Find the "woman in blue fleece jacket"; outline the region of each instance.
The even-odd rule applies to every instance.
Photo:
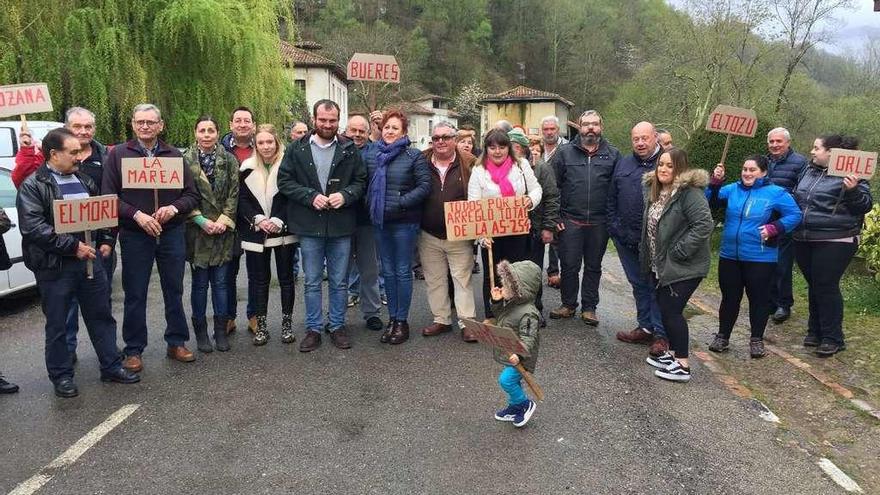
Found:
[[[713,352],[727,351],[731,334],[739,313],[740,305],[744,290],[749,300],[749,312],[751,331],[750,354],[753,359],[765,356],[763,336],[772,307],[770,292],[778,255],[776,241],[778,237],[795,229],[800,222],[801,212],[794,199],[784,188],[773,184],[766,178],[768,167],[767,159],[759,154],[747,157],[742,167],[741,179],[736,182],[722,187],[724,167],[719,164],[705,193],[712,208],[726,208],[718,271],[722,298],[719,310],[719,331],[709,348]]]

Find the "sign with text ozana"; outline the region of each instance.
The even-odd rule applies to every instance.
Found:
[[[183,189],[183,159],[179,157],[140,157],[138,158],[123,158],[121,161],[122,183],[122,189]]]
[[[511,354],[517,354],[528,358],[529,352],[512,329],[479,322],[466,318],[460,319],[465,327],[472,332],[479,342],[501,350]]]
[[[851,174],[856,176],[860,179],[870,180],[873,176],[877,167],[878,153],[836,148],[832,148],[828,165],[828,175],[844,177]]]
[[[489,198],[480,200],[447,202],[444,205],[444,212],[447,236],[447,240],[470,240],[486,237],[490,238],[525,234],[529,233],[530,225],[526,203],[527,196]]]
[[[347,79],[352,80],[371,81],[389,83],[400,83],[400,68],[395,58],[390,55],[386,55],[362,53],[355,53],[352,57],[347,66]]]
[[[65,233],[82,232],[118,226],[118,196],[114,194],[71,200],[53,200],[54,229],[57,234]]]
[[[0,86],[0,118],[16,115],[45,112],[53,110],[51,99],[49,93],[47,84],[43,83],[31,83],[27,84],[21,84],[4,86]]]
[[[752,110],[724,105],[718,105],[711,113],[707,122],[706,130],[716,132],[746,137],[754,137],[756,132],[757,124],[757,118],[756,113]]]

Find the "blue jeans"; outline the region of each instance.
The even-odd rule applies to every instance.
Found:
[[[651,283],[650,276],[642,273],[639,258],[639,252],[621,244],[616,239],[612,239],[616,248],[621,265],[630,284],[636,304],[638,325],[642,328],[649,330],[657,337],[667,338],[663,325],[654,287]]]
[[[386,224],[375,228],[376,243],[380,254],[388,304],[389,318],[398,321],[406,321],[410,309],[413,287],[412,263],[414,250],[420,229],[419,223],[398,223],[396,224]]]
[[[46,318],[45,331],[45,358],[49,379],[55,382],[64,378],[73,378],[74,372],[71,354],[67,344],[65,319],[74,298],[86,302],[81,309],[88,333],[99,360],[101,373],[110,373],[121,367],[121,358],[116,347],[116,322],[111,313],[109,301],[109,289],[103,263],[94,263],[94,276],[91,280],[86,277],[86,263],[72,258],[65,257],[55,279],[37,281],[41,299],[43,312]]]
[[[228,303],[227,280],[229,268],[229,262],[220,265],[203,268],[191,266],[192,281],[191,296],[192,318],[201,320],[206,318],[208,287],[210,283],[212,293],[211,297],[214,317],[228,317]]]
[[[77,347],[77,335],[79,327],[79,307],[78,300],[74,297],[65,322],[66,329],[68,349],[71,353],[75,352]],[[116,268],[117,260],[117,252],[115,246],[110,256],[106,258],[100,257],[98,252],[98,259],[100,259],[104,269],[108,283],[108,298],[110,301],[112,311],[112,278]]]
[[[300,236],[301,259],[304,276],[304,294],[306,314],[306,330],[320,332],[322,329],[322,273],[326,262],[328,277],[329,309],[329,329],[333,331],[345,325],[348,265],[351,243],[351,236],[325,238],[321,237]]]
[[[360,300],[360,309],[365,320],[371,317],[378,316],[382,307],[380,294],[384,293],[382,276],[380,274],[380,265],[376,250],[376,243],[374,237],[374,229],[372,225],[357,226],[355,235],[353,239],[352,258],[349,262],[348,284],[348,292],[350,296],[358,296]]]
[[[508,405],[515,405],[520,404],[528,400],[521,385],[522,376],[518,370],[513,366],[507,365],[499,375],[498,380],[499,385],[508,394]]]
[[[157,265],[163,298],[166,325],[164,336],[167,346],[182,346],[189,338],[189,331],[182,303],[185,262],[185,248],[184,225],[180,224],[164,228],[160,237],[155,238],[140,230],[121,228],[119,235],[122,265],[122,283],[125,296],[124,300],[123,337],[125,344],[124,353],[128,356],[142,354],[148,342],[146,315],[147,296],[154,263]]]

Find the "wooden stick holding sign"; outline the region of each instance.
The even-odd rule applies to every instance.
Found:
[[[183,188],[183,159],[179,157],[141,157],[139,158],[122,158],[121,162],[122,184],[122,189],[153,189],[154,195],[154,214],[159,208],[159,189],[175,189],[179,190]]]
[[[53,200],[53,207],[54,229],[57,234],[84,232],[85,243],[91,246],[91,230],[116,227],[118,223],[118,199],[116,195],[104,195],[80,199],[66,200]],[[93,262],[90,258],[87,262],[87,278],[94,279]]]
[[[510,354],[516,354],[527,358],[530,354],[515,332],[511,329],[490,324],[478,322],[474,320],[463,318],[461,320],[464,325],[477,339],[481,343]],[[534,378],[534,376],[523,367],[521,363],[514,366],[520,373],[537,400],[544,400],[544,395],[543,390]]]
[[[732,135],[754,138],[757,127],[757,116],[753,110],[740,108],[726,105],[718,105],[711,113],[706,125],[706,130],[712,132],[717,132],[727,134],[725,144],[720,162],[721,166],[725,163]]]

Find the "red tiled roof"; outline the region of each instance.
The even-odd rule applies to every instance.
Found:
[[[281,39],[280,46],[281,55],[285,64],[301,67],[324,67],[332,70],[343,81],[347,82],[346,73],[343,67],[332,60],[306,49],[301,48]],[[297,45],[305,46],[306,42]]]
[[[574,103],[557,94],[539,90],[520,85],[504,92],[489,96],[482,101],[487,102],[525,101],[537,101],[558,100],[570,107],[574,106]]]

